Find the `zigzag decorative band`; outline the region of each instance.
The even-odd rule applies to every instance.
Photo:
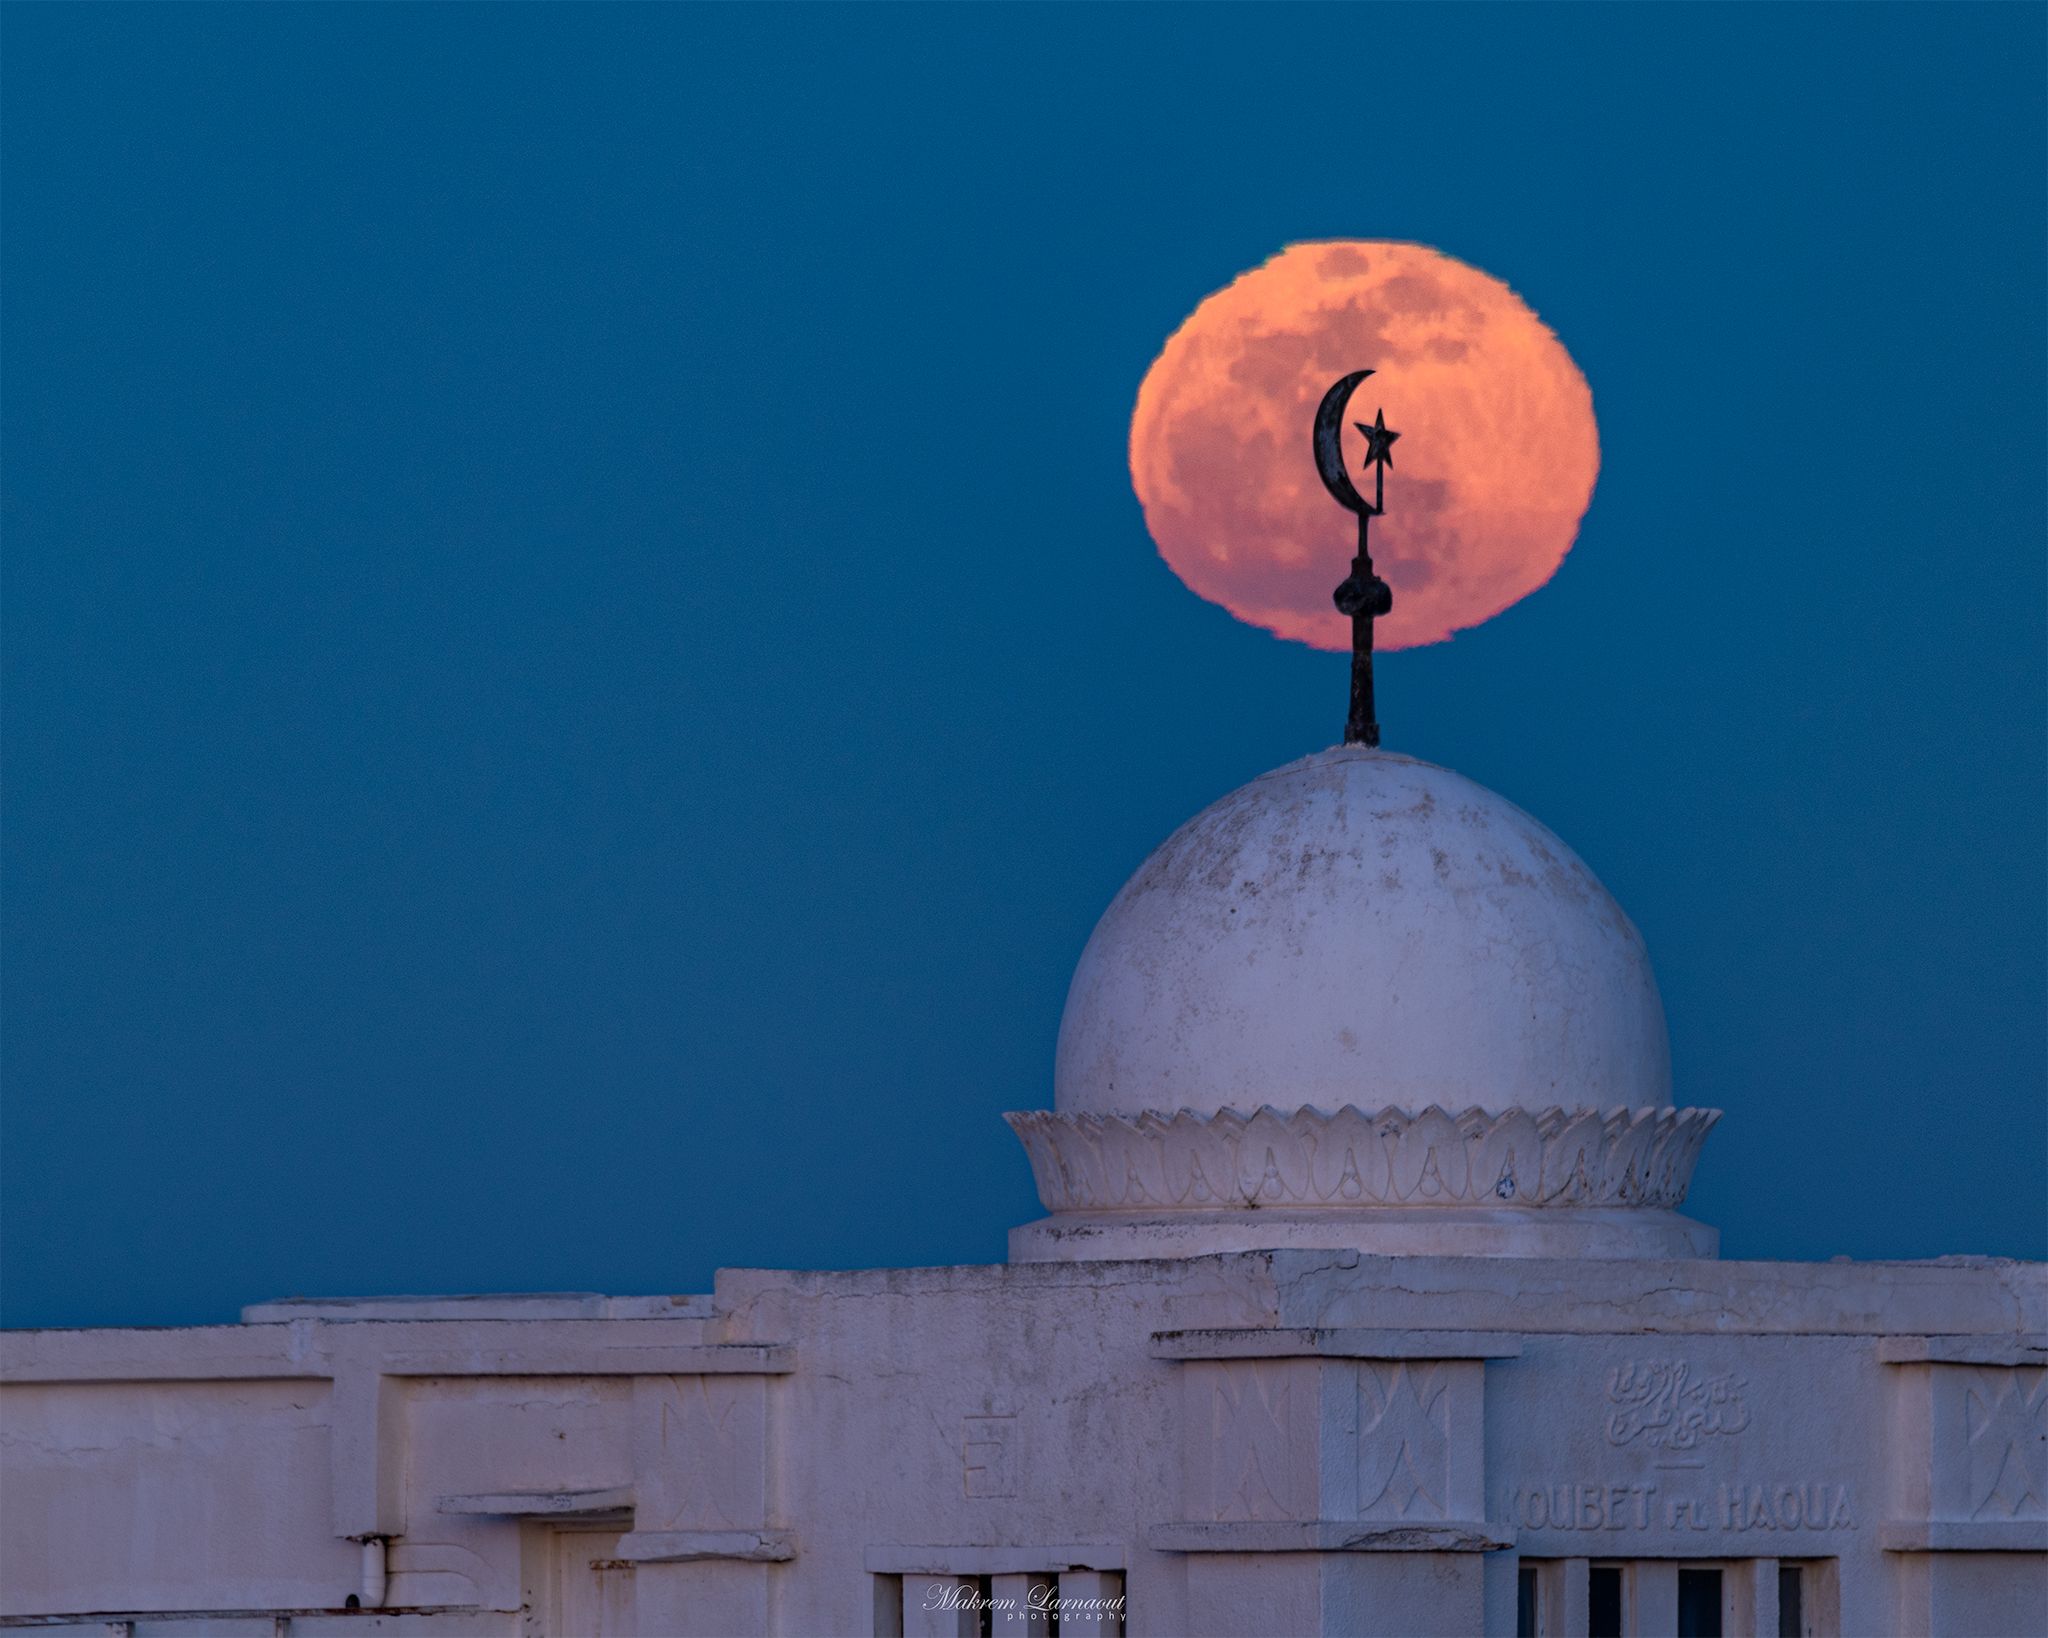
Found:
[[[1288,1113],[1266,1105],[1253,1114],[1144,1113],[1132,1118],[1022,1110],[1004,1116],[1025,1146],[1047,1211],[1198,1210],[1262,1206],[1329,1208],[1381,1206],[1474,1207],[1679,1206],[1684,1200],[1700,1147],[1722,1111],[1702,1108],[1564,1109],[1447,1112],[1434,1104],[1414,1113],[1390,1105],[1374,1114],[1348,1104],[1332,1113],[1305,1106]]]

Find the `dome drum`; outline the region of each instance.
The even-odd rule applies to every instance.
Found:
[[[1247,1118],[1227,1109],[1213,1115],[1070,1116],[1048,1111],[1012,1112],[1005,1117],[1028,1151],[1042,1204],[1050,1211],[1179,1211],[1275,1207],[1338,1210],[1382,1205],[1434,1209],[1475,1206],[1557,1210],[1589,1206],[1648,1206],[1674,1209],[1683,1203],[1700,1147],[1721,1112],[1695,1108],[1447,1112],[1433,1105],[1416,1113],[1390,1107],[1373,1114],[1350,1105],[1328,1114],[1306,1106],[1289,1113],[1267,1106]]]

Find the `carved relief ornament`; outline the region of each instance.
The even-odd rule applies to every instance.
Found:
[[[1680,1206],[1701,1146],[1722,1112],[1704,1108],[1564,1109],[1448,1112],[1434,1104],[1416,1112],[1390,1106],[1373,1113],[1348,1104],[1331,1113],[1305,1106],[1288,1113],[1267,1105],[1248,1117],[1229,1109],[1205,1116],[1188,1110],[1123,1117],[1036,1111],[1010,1112],[1005,1118],[1027,1149],[1042,1203],[1049,1211],[1210,1210],[1257,1206],[1300,1208]]]

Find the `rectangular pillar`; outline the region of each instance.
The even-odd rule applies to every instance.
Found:
[[[906,1638],[978,1638],[980,1617],[976,1605],[979,1594],[979,1581],[971,1577],[919,1575],[903,1576],[903,1631]]]
[[[1321,1579],[1316,1556],[1302,1553],[1219,1553],[1192,1555],[1187,1562],[1186,1638],[1243,1638],[1252,1634],[1314,1635],[1322,1632],[1323,1606]]]
[[[1521,1560],[1517,1551],[1507,1550],[1483,1554],[1484,1634],[1513,1634],[1517,1629]]]
[[[1626,1599],[1633,1617],[1626,1630],[1644,1634],[1673,1634],[1677,1633],[1679,1564],[1674,1561],[1645,1560],[1634,1565],[1626,1578]]]
[[[1484,1558],[1476,1553],[1445,1554],[1384,1552],[1324,1555],[1321,1566],[1322,1606],[1319,1632],[1326,1638],[1462,1638],[1495,1631],[1485,1623]]]
[[[994,1638],[1050,1638],[1051,1626],[1050,1599],[1058,1594],[1059,1578],[1045,1573],[1008,1573],[991,1576],[991,1589],[995,1607],[992,1613],[991,1628]]]
[[[1561,1561],[1561,1595],[1559,1605],[1561,1616],[1555,1627],[1555,1638],[1588,1638],[1590,1631],[1590,1561],[1585,1558],[1568,1558]]]
[[[1152,1355],[1181,1363],[1182,1492],[1178,1517],[1149,1526],[1145,1539],[1156,1550],[1188,1554],[1188,1623],[1206,1633],[1265,1631],[1358,1635],[1472,1634],[1489,1629],[1490,1612],[1513,1626],[1513,1532],[1485,1519],[1485,1361],[1518,1355],[1520,1338],[1492,1333],[1403,1332],[1358,1328],[1254,1327],[1155,1333]]]
[[[767,1567],[749,1562],[639,1562],[633,1569],[634,1630],[648,1638],[714,1638],[726,1634],[768,1631]]]
[[[1775,1558],[1760,1558],[1728,1564],[1723,1573],[1723,1629],[1728,1638],[1777,1638],[1779,1607],[1778,1587],[1780,1562]]]
[[[1062,1572],[1058,1578],[1060,1638],[1118,1638],[1123,1630],[1123,1578],[1120,1573],[1084,1570]]]

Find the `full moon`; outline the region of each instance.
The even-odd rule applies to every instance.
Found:
[[[1400,436],[1386,480],[1386,513],[1370,526],[1375,569],[1394,588],[1393,612],[1376,623],[1377,646],[1397,649],[1442,641],[1495,615],[1549,581],[1570,549],[1594,488],[1600,453],[1589,385],[1557,337],[1504,282],[1427,246],[1372,240],[1294,245],[1203,301],[1169,340],[1141,384],[1131,430],[1131,473],[1149,530],[1165,560],[1189,587],[1248,623],[1321,649],[1349,649],[1350,623],[1330,601],[1355,549],[1356,522],[1321,486],[1311,454],[1311,422],[1324,391],[1353,369],[1375,369],[1351,397],[1345,430],[1346,467],[1359,482],[1364,442],[1352,425],[1381,411]]]

